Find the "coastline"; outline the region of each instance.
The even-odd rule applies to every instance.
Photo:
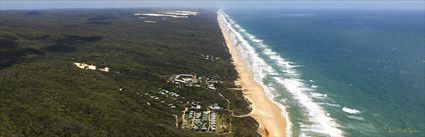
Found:
[[[254,80],[254,77],[251,71],[245,62],[240,56],[238,50],[235,46],[232,39],[226,30],[224,22],[223,23],[224,18],[218,14],[217,19],[219,25],[226,43],[226,45],[232,57],[234,64],[239,76],[239,80],[238,81],[244,91],[244,96],[250,101],[252,110],[249,115],[253,117],[259,124],[259,133],[264,137],[285,137],[286,125],[284,117],[282,115],[282,111],[280,107],[276,104],[271,101],[267,96],[262,86]]]

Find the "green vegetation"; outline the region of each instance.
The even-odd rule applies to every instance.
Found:
[[[222,35],[217,23],[215,11],[199,10],[200,14],[186,19],[152,17],[148,19],[158,21],[154,23],[147,23],[132,14],[142,12],[150,12],[163,9],[113,9],[91,10],[85,9],[69,10],[9,11],[1,11],[0,16],[0,136],[85,136],[89,137],[104,136],[127,136],[131,137],[164,136],[222,136],[218,134],[199,134],[176,127],[176,119],[174,115],[181,116],[187,101],[199,101],[203,106],[207,106],[216,101],[220,106],[227,106],[227,102],[219,93],[230,100],[230,107],[237,115],[248,113],[248,103],[244,100],[240,91],[228,89],[235,88],[233,81],[238,77],[226,49]],[[204,87],[184,87],[180,88],[167,81],[172,74],[195,73],[199,76],[219,76],[224,83],[217,85],[218,90],[210,90]],[[259,136],[256,132],[257,124],[251,117],[231,118],[232,132],[225,136]],[[169,98],[154,99],[144,94],[158,95],[158,89],[165,89],[179,94],[181,103]],[[98,66],[106,66],[110,68],[110,72],[105,72],[80,69],[72,63],[81,62]],[[210,55],[220,58],[215,60],[205,60],[204,55]],[[174,103],[176,108],[170,108],[169,103]]]

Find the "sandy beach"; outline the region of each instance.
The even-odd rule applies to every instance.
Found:
[[[285,128],[285,119],[281,114],[282,110],[267,97],[262,86],[254,80],[254,77],[246,62],[240,57],[239,53],[234,44],[229,32],[226,31],[223,17],[219,15],[217,18],[219,25],[221,29],[226,42],[228,48],[233,60],[233,63],[239,75],[239,79],[238,81],[245,92],[244,93],[245,97],[251,102],[252,111],[250,114],[259,124],[259,133],[264,137],[286,137]]]

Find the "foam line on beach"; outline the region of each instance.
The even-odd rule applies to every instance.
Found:
[[[288,79],[280,78],[276,77],[275,80],[279,83],[285,86],[286,89],[301,103],[303,107],[305,107],[308,112],[309,120],[314,123],[310,126],[315,128],[310,130],[315,132],[324,133],[333,136],[342,136],[342,131],[338,129],[338,125],[329,115],[324,109],[312,100],[313,99],[306,94],[305,95],[305,90],[309,90],[308,89],[300,80],[294,79]]]
[[[313,93],[314,89],[304,83],[299,77],[300,75],[295,68],[300,67],[286,60],[277,53],[273,51],[259,39],[249,33],[227,15],[221,11],[226,27],[231,34],[241,55],[247,62],[251,68],[255,77],[255,80],[263,86],[267,94],[273,102],[280,106],[284,112],[285,118],[288,124],[287,129],[288,133],[291,126],[286,112],[285,106],[278,102],[274,101],[274,96],[272,91],[277,89],[267,87],[263,81],[264,77],[273,75],[275,82],[281,85],[291,93],[308,113],[309,119],[314,124],[310,126],[304,126],[310,129],[301,129],[325,134],[336,137],[343,136],[342,131],[338,128],[339,126],[319,104],[313,101],[312,96],[320,95],[318,93]],[[264,59],[260,57],[259,52],[254,46],[264,49],[262,53],[268,56],[269,60],[273,61],[277,68],[275,68]],[[280,71],[286,75],[274,76]],[[321,95],[324,99],[328,95]]]
[[[269,90],[260,80],[266,76],[264,74],[275,72],[271,66],[265,66],[267,64],[259,58],[255,51],[254,47],[249,46],[249,44],[243,37],[240,33],[238,33],[232,25],[232,23],[236,23],[228,17],[230,16],[224,14],[223,11],[218,11],[219,24],[223,24],[222,29],[224,33],[228,35],[226,36],[234,40],[228,40],[233,42],[230,47],[236,48],[235,52],[239,52],[241,58],[244,63],[249,69],[252,74],[252,78],[262,87],[266,98],[268,98],[271,103],[276,104],[276,106],[280,112],[278,112],[282,118],[282,122],[286,122],[286,126],[283,126],[286,136],[289,137],[290,135],[290,127],[291,127],[289,119],[287,119],[288,113],[281,108],[285,107],[274,100],[271,100],[271,98],[274,98],[273,95],[268,92]],[[247,59],[248,56],[257,58],[255,60],[251,60]],[[260,61],[259,63],[255,63],[255,66],[253,61]],[[275,128],[274,128],[273,131],[280,130]],[[256,70],[258,71],[251,71]],[[273,121],[268,121],[271,122]]]

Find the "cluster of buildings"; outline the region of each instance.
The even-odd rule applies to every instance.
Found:
[[[222,108],[217,104],[219,103],[214,103],[208,107],[212,110],[219,110]]]
[[[184,120],[182,127],[187,129],[191,129],[194,132],[215,132],[217,131],[218,115],[220,115],[216,112],[222,109],[218,104],[219,103],[214,103],[208,106],[206,110],[202,108],[199,102],[190,102],[190,107],[188,113],[185,111],[183,115]]]
[[[212,55],[206,55],[202,54],[202,56],[205,60],[210,61],[214,61],[220,59],[220,57],[215,57]]]
[[[169,91],[165,89],[160,89],[160,91],[158,91],[158,93],[167,97],[171,97],[174,99],[172,100],[176,100],[176,98],[180,96],[179,94],[171,91]]]
[[[189,101],[185,99],[185,97],[180,96],[178,93],[167,90],[168,89],[158,88],[160,89],[150,90],[146,92],[137,91],[136,94],[140,95],[144,95],[149,98],[146,103],[146,104],[151,106],[152,102],[157,102],[172,109],[175,109],[186,101],[186,107],[182,115],[182,122],[183,120],[182,128],[191,130],[194,132],[202,132],[217,133],[223,130],[219,129],[226,129],[222,127],[228,127],[224,124],[219,124],[221,120],[219,117],[220,116],[219,112],[223,109],[218,103],[213,103],[208,106],[203,106],[200,101]],[[207,88],[211,90],[216,90],[215,85],[221,82],[217,80],[221,78],[214,76],[209,76],[197,77],[196,74],[178,74],[171,76],[168,82],[175,84],[178,86],[201,87]],[[176,116],[176,121],[179,121],[177,117]]]
[[[145,92],[144,95],[152,99],[153,100],[160,102],[165,105],[166,105],[171,108],[174,109],[176,108],[176,105],[172,103],[183,103],[183,101],[179,99],[180,95],[177,93],[170,91],[169,91],[165,89],[160,89],[157,91]],[[169,99],[174,100],[171,102],[167,101],[165,100]],[[137,95],[139,95],[142,93],[140,92],[136,92]],[[150,105],[150,102],[147,102],[148,105]]]
[[[206,77],[205,80],[206,86],[207,84],[208,89],[215,90],[216,90],[215,84],[218,83],[219,83],[219,81],[215,79],[218,79],[218,77],[213,78],[215,77]]]
[[[178,74],[176,75],[172,75],[170,79],[170,82],[178,85],[183,85],[191,87],[193,86],[196,87],[201,87],[202,84],[205,84],[208,89],[215,90],[217,89],[215,85],[215,84],[220,83],[220,81],[216,80],[220,78],[217,76],[209,77],[211,76],[203,77],[197,77],[196,74]]]
[[[97,70],[105,72],[109,72],[110,68],[109,70],[109,67],[105,67],[103,68],[97,67],[94,65],[92,65],[84,63],[80,63],[74,62],[73,64],[79,68],[81,69],[92,70]]]
[[[190,109],[193,109],[198,110],[202,109],[202,107],[199,101],[196,102],[194,101],[190,102],[191,103],[187,102],[190,104]]]
[[[214,112],[213,111],[210,115],[210,131],[215,132],[217,127],[217,123],[216,122],[217,118],[217,114]]]
[[[187,118],[191,126],[191,130],[195,132],[199,131],[206,132],[206,131],[215,132],[217,128],[216,121],[217,115],[215,112],[207,111],[195,112],[197,111],[189,111]]]

